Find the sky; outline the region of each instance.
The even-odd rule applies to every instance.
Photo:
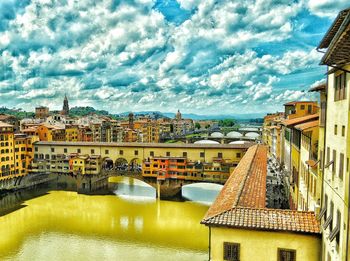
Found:
[[[326,67],[318,65],[323,54],[316,51],[317,46],[340,10],[350,6],[347,0],[143,0],[0,0],[0,107],[17,108],[33,111],[36,105],[48,106],[53,110],[62,108],[64,94],[68,96],[70,106],[89,106],[115,113],[130,111],[151,111],[174,112],[180,108],[181,112],[209,115],[272,112],[283,109],[283,103],[293,100],[317,99],[306,90],[325,80]]]

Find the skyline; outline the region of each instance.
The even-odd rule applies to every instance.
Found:
[[[280,104],[292,100],[317,98],[306,92],[309,87],[325,79],[326,67],[319,66],[321,55],[315,48],[340,10],[347,7],[346,1],[339,1],[335,4],[330,1],[277,1],[209,1],[185,0],[154,1],[146,0],[124,1],[100,1],[98,5],[90,1],[52,3],[48,0],[26,1],[9,0],[0,2],[0,51],[1,55],[0,72],[0,99],[3,106],[21,108],[32,111],[38,105],[48,106],[54,110],[61,109],[64,94],[68,95],[71,106],[90,106],[116,113],[128,111],[159,111],[164,112],[180,110],[184,113],[209,114],[265,113],[281,110]]]

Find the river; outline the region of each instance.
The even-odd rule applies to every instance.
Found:
[[[10,197],[23,200],[20,205],[4,210],[0,220],[0,260],[121,260],[192,260],[208,260],[208,229],[199,223],[219,190],[220,186],[210,185],[204,188],[196,185],[184,188],[183,195],[197,201],[165,201],[156,199],[154,189],[135,180],[130,179],[112,180],[119,183],[114,195],[91,196],[78,194],[70,191],[50,190],[28,196],[19,195]],[[6,197],[1,200],[10,201]]]

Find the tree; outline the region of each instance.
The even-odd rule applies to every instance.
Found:
[[[195,128],[199,130],[201,127],[199,123],[197,121],[195,124]]]

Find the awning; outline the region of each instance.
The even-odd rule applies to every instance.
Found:
[[[334,211],[331,211],[326,221],[323,225],[323,229],[326,229],[330,224],[333,218],[333,213],[332,212]]]
[[[331,243],[340,231],[340,223],[338,219],[337,222],[337,223],[335,227],[331,232],[329,236],[329,239]]]
[[[321,219],[324,215],[327,209],[327,206],[325,205],[320,212],[317,217],[318,220],[322,220]]]
[[[333,160],[329,162],[323,167],[326,168],[327,168],[335,162]]]

